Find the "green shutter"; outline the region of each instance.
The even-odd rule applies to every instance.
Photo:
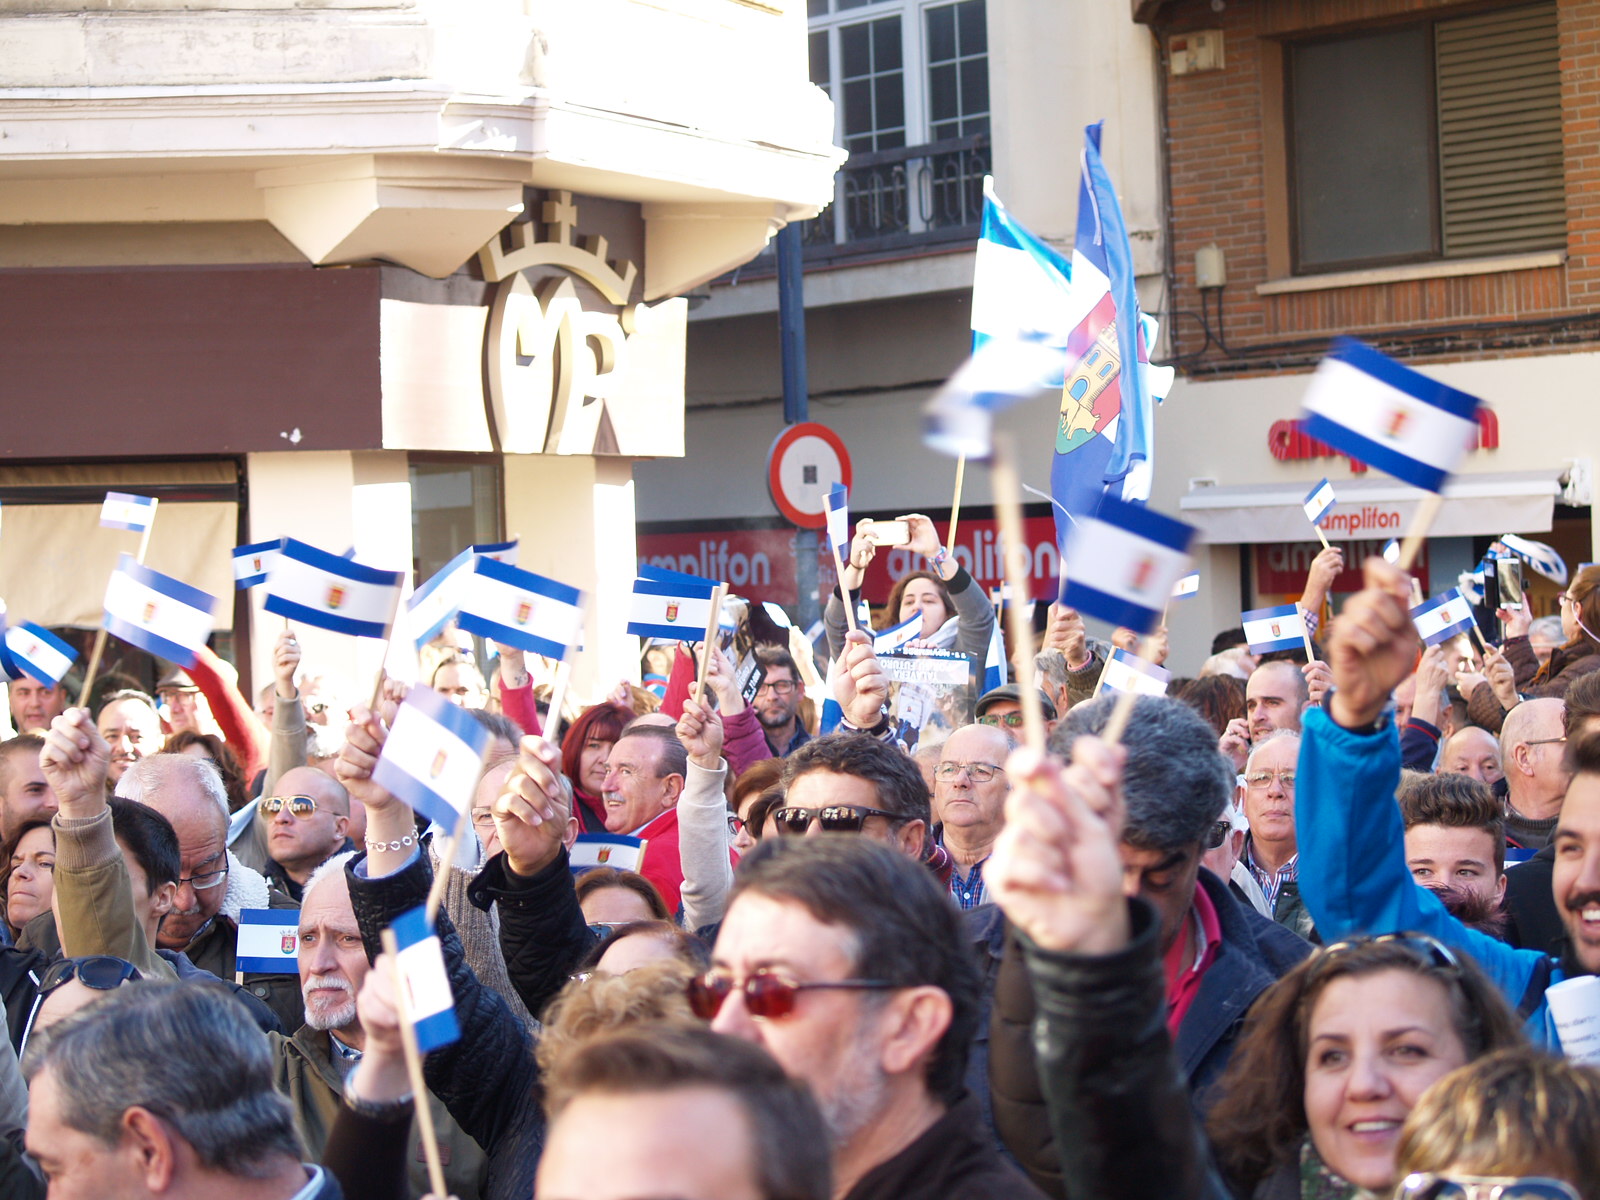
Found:
[[[1548,2],[1438,23],[1435,36],[1443,248],[1446,257],[1466,257],[1560,248],[1566,245],[1557,4]]]

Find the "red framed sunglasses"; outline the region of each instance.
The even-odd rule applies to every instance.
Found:
[[[901,986],[885,980],[860,979],[820,982],[797,982],[770,968],[762,968],[753,972],[740,984],[735,983],[732,973],[725,970],[713,970],[690,979],[687,985],[687,997],[692,1011],[701,1019],[710,1020],[716,1016],[728,996],[736,989],[742,991],[745,1007],[751,1016],[767,1019],[783,1018],[793,1012],[801,992],[809,990],[892,990]]]

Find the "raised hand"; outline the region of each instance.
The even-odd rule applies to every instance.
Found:
[[[110,758],[110,747],[99,734],[87,708],[70,708],[53,720],[45,738],[45,745],[40,755],[40,769],[56,797],[63,817],[79,818],[96,816],[105,806],[105,787]]]
[[[723,721],[719,714],[689,698],[684,701],[683,713],[676,728],[676,734],[685,747],[692,762],[706,770],[716,770],[721,764],[721,751],[724,739]]]
[[[367,809],[369,825],[374,815],[393,808],[408,809],[383,787],[373,781],[372,775],[387,739],[389,725],[393,719],[392,709],[387,721],[364,706],[358,705],[350,710],[351,723],[346,727],[344,744],[335,763],[335,774],[350,795]],[[389,707],[380,703],[380,710]]]
[[[518,876],[530,877],[556,860],[562,846],[571,810],[559,780],[561,757],[559,747],[541,737],[529,735],[520,740],[517,764],[490,809],[509,869]]]
[[[273,665],[275,684],[275,695],[281,699],[293,699],[297,695],[294,678],[302,659],[301,649],[296,636],[292,629],[286,627],[278,636],[274,644]]]
[[[1219,742],[1219,751],[1232,762],[1237,773],[1242,773],[1246,767],[1251,746],[1248,723],[1245,718],[1234,718],[1229,721]]]
[[[1332,586],[1333,580],[1345,569],[1343,550],[1332,546],[1320,551],[1313,560],[1308,572],[1306,587],[1302,597],[1302,606],[1313,611],[1320,609]]]
[[[498,671],[503,688],[521,688],[529,682],[529,675],[526,669],[526,656],[522,649],[495,641],[498,661]]]
[[[411,1090],[406,1067],[395,992],[395,958],[385,952],[374,961],[357,995],[357,1011],[365,1039],[361,1061],[347,1081],[346,1092],[359,1099],[374,1104],[393,1103],[404,1098]]]
[[[835,698],[840,705],[843,718],[858,729],[870,730],[878,727],[889,692],[889,683],[872,649],[871,637],[866,631],[857,630],[847,634],[845,647],[832,680]]]
[[[860,587],[866,570],[875,556],[877,548],[868,536],[867,529],[872,523],[869,519],[863,518],[857,522],[856,530],[849,545],[848,554],[842,565],[843,573],[840,581],[845,590],[854,591]]]
[[[1328,710],[1335,722],[1350,729],[1371,725],[1384,710],[1395,687],[1413,672],[1419,641],[1410,613],[1410,577],[1380,557],[1371,557],[1364,562],[1364,589],[1348,600],[1333,625],[1326,648],[1335,688]]]
[[[1505,638],[1509,638],[1527,635],[1532,622],[1531,609],[1525,604],[1518,609],[1497,608],[1496,616],[1502,623]]]
[[[1308,693],[1307,708],[1321,706],[1332,684],[1332,673],[1327,664],[1319,660],[1314,660],[1300,666],[1307,683]]]
[[[732,717],[745,709],[746,705],[737,685],[733,663],[721,649],[714,647],[707,673],[707,684],[717,698],[719,712],[725,717]]]
[[[1084,954],[1109,954],[1127,945],[1130,928],[1119,845],[1123,818],[1121,783],[1124,751],[1086,735],[1076,740],[1070,767],[1022,748],[1009,756],[1007,774],[1014,784],[1006,802],[1006,821],[984,875],[1007,917],[1043,949]]]
[[[1070,669],[1081,669],[1090,662],[1085,625],[1077,610],[1059,603],[1052,603],[1049,608],[1049,619],[1042,649],[1061,650]]]
[[[1485,659],[1485,672],[1487,680],[1502,708],[1508,711],[1519,703],[1519,697],[1516,689],[1515,670],[1499,648],[1489,647]]]
[[[942,545],[932,520],[923,514],[904,514],[896,518],[907,523],[909,538],[906,549],[928,558],[936,556]]]

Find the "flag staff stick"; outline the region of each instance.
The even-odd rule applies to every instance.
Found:
[[[1313,523],[1313,529],[1317,535],[1323,549],[1326,550],[1332,548],[1323,530],[1319,523]]]
[[[832,549],[839,589],[846,620],[847,632],[854,632],[857,628],[854,605],[850,589],[845,586],[843,575],[843,569],[844,563],[839,551],[838,545],[834,544]],[[832,544],[832,538],[825,530],[824,534]]]
[[[712,593],[709,613],[702,644],[694,695],[697,702],[701,701],[712,655],[715,651],[715,642],[720,626],[720,607],[726,591],[726,583],[719,582]]]
[[[557,664],[552,680],[543,735],[544,739],[555,745],[559,745],[558,739],[561,720],[561,715],[570,678],[570,667],[567,660],[564,656]]]
[[[394,589],[383,641],[383,650],[375,677],[374,686],[369,708],[376,718],[379,709],[386,672],[387,658],[391,647],[394,631],[394,626],[400,602],[401,588],[397,585]]]
[[[966,461],[966,455],[963,451],[958,457],[946,549],[948,555],[954,555],[958,520],[961,501]]]
[[[1410,572],[1431,526],[1441,509],[1443,498],[1441,493],[1429,493],[1420,504],[1401,546],[1397,565],[1403,571]]]
[[[78,707],[88,707],[91,692],[107,642],[107,633],[102,615],[102,623],[96,634],[89,661],[79,695]],[[142,566],[145,559],[153,528],[157,506],[151,510],[149,521],[142,532],[135,560]]]
[[[411,1084],[419,1130],[419,1139],[425,1154],[431,1188],[436,1196],[445,1197],[448,1193],[442,1166],[423,1068],[423,1061],[412,1022],[407,988],[398,963],[398,944],[393,929],[382,930],[381,939],[384,950],[390,956],[394,977],[394,994],[408,1076]]]
[[[1107,744],[1115,746],[1119,744],[1140,693],[1131,690],[1120,692],[1110,717],[1100,736]],[[1146,634],[1140,641],[1138,655],[1144,661],[1152,661],[1155,639],[1153,635]]]
[[[1303,643],[1307,657],[1307,663],[1315,662],[1315,655],[1306,618],[1306,610],[1296,604],[1296,610],[1300,619]]]
[[[1005,576],[1010,585],[1014,602],[1005,608],[1010,627],[1026,744],[1030,750],[1042,756],[1046,748],[1046,735],[1043,712],[1035,676],[1031,623],[1022,599],[1030,594],[1028,572],[1023,565],[1026,545],[1024,540],[1019,480],[1015,470],[1010,436],[996,433],[993,437],[991,480],[1004,548]]]
[[[425,914],[430,927],[434,924],[442,899],[451,866],[454,860],[457,848],[465,834],[471,810],[470,802],[468,807],[460,812],[453,828],[438,848],[438,864],[426,899]]]

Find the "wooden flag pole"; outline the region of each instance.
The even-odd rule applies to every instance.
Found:
[[[1302,637],[1308,663],[1315,662],[1315,655],[1308,625],[1306,619],[1306,611],[1297,604],[1296,608],[1302,627]]]
[[[1401,546],[1397,565],[1403,571],[1410,573],[1431,526],[1441,509],[1443,497],[1440,493],[1429,493],[1420,504]]]
[[[375,677],[373,692],[369,708],[376,718],[382,696],[383,687],[386,676],[386,664],[394,632],[394,626],[400,603],[401,587],[395,586],[394,595],[385,626],[385,635],[383,641],[383,650]]]
[[[1024,723],[1025,745],[1041,757],[1046,751],[1046,732],[1039,690],[1036,684],[1031,625],[1022,597],[1030,595],[1028,572],[1022,564],[1026,545],[1023,533],[1020,484],[1015,470],[1011,441],[1008,435],[994,434],[991,480],[1004,548],[1005,577],[1011,588],[1014,603],[1006,607],[1016,663],[1016,675]]]
[[[854,632],[857,628],[853,598],[850,589],[844,585],[843,570],[844,563],[836,544],[832,548],[840,594],[845,613],[847,632]],[[825,531],[824,536],[828,536],[831,544],[832,538]]]
[[[460,813],[453,829],[438,850],[438,864],[426,899],[425,914],[430,928],[434,924],[457,848],[465,834],[471,811],[470,802],[468,807]]]
[[[720,607],[726,591],[726,583],[719,582],[712,593],[710,611],[703,638],[694,696],[697,702],[701,702],[712,654],[715,650],[715,642],[720,626]]]
[[[391,959],[395,1000],[408,1076],[410,1080],[419,1130],[419,1139],[425,1154],[431,1189],[438,1198],[448,1196],[423,1067],[423,1059],[418,1045],[405,983],[398,964],[398,943],[392,928],[385,928],[381,935],[383,948]]]
[[[956,469],[953,500],[951,510],[946,549],[948,555],[954,555],[958,520],[963,486],[966,457],[964,452],[959,455]]]
[[[564,658],[558,661],[552,681],[543,734],[544,739],[554,745],[560,746],[558,739],[561,721],[561,715],[570,678],[570,669],[568,661]]]
[[[1320,525],[1321,524],[1313,523],[1313,528],[1317,535],[1324,550],[1331,549],[1331,546]]]

